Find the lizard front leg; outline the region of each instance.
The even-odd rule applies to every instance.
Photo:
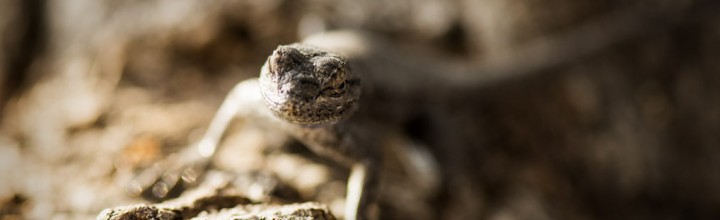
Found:
[[[228,94],[213,118],[206,132],[197,145],[197,150],[203,157],[212,158],[216,154],[219,143],[227,128],[231,121],[237,117],[244,118],[253,119],[275,125],[276,127],[281,126],[282,122],[274,117],[264,106],[262,96],[260,93],[257,78],[252,78],[238,83]]]
[[[372,162],[362,162],[354,164],[351,168],[350,176],[348,180],[346,198],[346,202],[344,211],[346,220],[369,219],[372,214],[371,209],[372,202],[376,201],[378,184],[378,172],[377,164]]]
[[[345,218],[349,220],[364,219],[368,219],[372,216],[371,209],[373,204],[376,200],[377,194],[379,174],[382,156],[377,150],[375,145],[380,143],[370,143],[380,139],[369,135],[372,133],[367,132],[367,128],[373,126],[366,126],[355,121],[317,127],[295,126],[290,129],[291,134],[307,146],[310,150],[319,155],[333,160],[350,169],[350,173],[347,183],[347,188],[345,206],[344,210]]]
[[[206,133],[198,144],[198,152],[208,158],[212,158],[217,151],[218,143],[225,132],[230,122],[236,117],[250,118],[260,120],[270,124],[293,135],[319,155],[332,159],[350,168],[350,173],[347,185],[345,211],[345,220],[361,220],[369,218],[372,203],[376,200],[381,156],[367,140],[378,139],[369,136],[366,132],[362,132],[363,126],[357,123],[353,124],[346,122],[314,127],[301,126],[288,123],[276,117],[264,106],[257,79],[251,79],[239,83],[228,95],[213,119]]]
[[[261,122],[274,127],[282,126],[283,122],[272,115],[265,107],[260,93],[257,78],[245,80],[237,84],[228,94],[213,118],[206,132],[196,144],[180,153],[180,159],[172,157],[167,160],[160,161],[154,166],[143,170],[133,178],[127,186],[129,193],[136,195],[141,195],[145,198],[152,201],[161,201],[178,195],[186,187],[195,183],[210,166],[218,151],[219,144],[229,125],[236,118],[244,118]]]

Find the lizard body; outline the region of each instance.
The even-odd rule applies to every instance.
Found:
[[[345,213],[346,219],[366,219],[368,207],[375,199],[381,157],[379,141],[387,133],[398,129],[410,118],[423,112],[425,108],[451,101],[469,100],[477,89],[486,85],[526,77],[543,69],[568,62],[581,56],[591,54],[609,46],[648,32],[647,28],[640,28],[652,22],[660,15],[677,15],[678,11],[649,10],[645,11],[629,10],[594,21],[576,31],[531,46],[506,59],[500,58],[481,64],[459,65],[455,62],[444,60],[428,60],[418,63],[418,58],[393,50],[391,44],[369,35],[356,32],[330,32],[309,37],[301,44],[282,46],[275,50],[262,68],[259,79],[252,79],[239,83],[229,94],[213,120],[199,145],[199,153],[209,160],[215,154],[217,145],[229,122],[235,117],[245,117],[263,120],[296,138],[318,154],[335,160],[351,169],[348,185]],[[662,29],[652,25],[650,29]],[[625,23],[634,18],[636,22]]]

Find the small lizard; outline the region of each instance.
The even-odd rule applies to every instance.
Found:
[[[372,36],[355,32],[332,32],[311,36],[302,43],[280,46],[272,53],[261,70],[260,77],[241,82],[230,92],[198,145],[200,154],[207,160],[211,160],[217,151],[218,144],[230,121],[236,117],[258,118],[293,136],[318,154],[335,160],[351,168],[346,197],[345,219],[366,219],[369,205],[375,200],[381,156],[379,142],[387,132],[399,128],[407,119],[423,112],[423,107],[441,103],[450,99],[461,100],[481,86],[529,76],[545,68],[566,63],[584,55],[592,54],[614,44],[670,26],[647,26],[658,23],[658,18],[665,18],[665,23],[672,24],[683,9],[640,10],[632,8],[591,22],[572,32],[534,44],[507,59],[501,59],[480,65],[455,65],[450,61],[418,62],[418,58],[391,50],[391,44]]]

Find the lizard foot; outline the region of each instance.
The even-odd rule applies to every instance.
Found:
[[[126,187],[128,193],[135,196],[140,196],[149,201],[158,202],[177,197],[187,189],[196,185],[205,172],[210,166],[210,158],[201,156],[195,152],[187,152],[187,151],[167,158],[154,164],[148,168],[139,171]]]

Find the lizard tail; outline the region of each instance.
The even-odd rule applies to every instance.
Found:
[[[387,39],[369,33],[353,31],[334,31],[308,37],[304,42],[344,55],[355,64],[352,68],[356,71],[361,71],[366,79],[380,88],[392,88],[393,92],[409,98],[414,94],[428,94],[432,98],[443,99],[456,94],[474,93],[483,88],[543,76],[548,76],[552,68],[568,64],[626,42],[666,31],[680,24],[687,15],[698,9],[707,8],[703,3],[708,1],[681,1],[676,4],[646,4],[620,8],[600,16],[566,32],[538,39],[517,50],[501,57],[495,57],[479,62],[458,61],[440,57],[429,57],[403,51]]]

